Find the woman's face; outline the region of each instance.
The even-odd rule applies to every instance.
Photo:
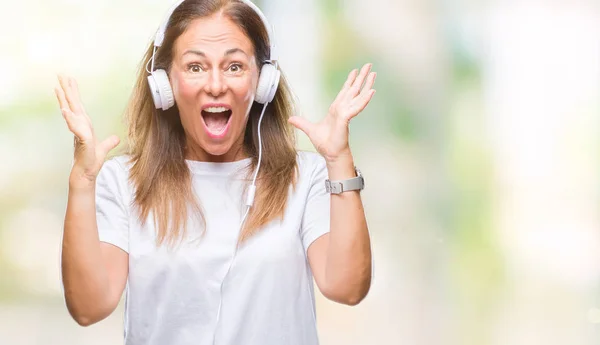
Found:
[[[243,158],[243,139],[249,111],[253,103],[259,75],[253,46],[250,40],[236,24],[220,13],[192,21],[184,33],[174,42],[172,67],[169,76],[185,133],[187,143],[186,158],[205,161],[231,161]]]

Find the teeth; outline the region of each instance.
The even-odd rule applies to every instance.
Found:
[[[219,113],[224,112],[230,109],[227,108],[225,107],[210,107],[203,110],[210,113]]]

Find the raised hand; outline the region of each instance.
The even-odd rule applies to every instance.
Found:
[[[114,135],[101,142],[97,142],[90,118],[86,113],[80,98],[78,87],[76,81],[72,78],[64,76],[58,76],[59,86],[55,87],[55,93],[64,118],[70,131],[74,134],[75,138],[74,165],[71,172],[70,183],[85,183],[94,182],[101,168],[108,153],[119,144],[119,138]]]
[[[303,131],[309,138],[319,153],[329,162],[334,162],[342,157],[350,156],[350,150],[348,142],[348,138],[349,132],[348,127],[350,120],[361,112],[368,104],[375,93],[373,87],[376,77],[376,73],[371,71],[372,64],[364,64],[359,73],[356,69],[351,71],[344,85],[334,101],[330,106],[328,114],[319,122],[315,124],[310,122],[304,118],[297,116],[293,116],[288,121],[297,128]]]

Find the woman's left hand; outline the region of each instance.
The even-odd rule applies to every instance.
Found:
[[[317,150],[325,159],[329,163],[333,163],[344,157],[349,157],[351,154],[348,141],[349,131],[348,127],[350,120],[361,112],[367,105],[375,93],[373,87],[377,73],[371,71],[372,64],[364,64],[359,74],[356,69],[351,72],[341,90],[334,101],[331,105],[328,113],[324,119],[317,123],[312,123],[304,118],[297,116],[292,116],[288,121],[297,128],[303,131],[309,138]]]

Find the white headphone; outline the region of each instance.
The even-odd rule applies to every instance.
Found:
[[[154,61],[157,48],[161,46],[165,37],[165,32],[170,18],[175,9],[186,0],[180,0],[171,7],[166,18],[157,31],[154,42],[153,54],[151,60],[151,69],[146,71],[151,74],[147,77],[153,99],[156,109],[166,110],[172,107],[175,102],[172,89],[167,74],[165,70],[161,69],[154,70]],[[255,99],[256,103],[265,104],[270,103],[274,97],[278,87],[281,74],[277,67],[277,57],[273,40],[274,37],[272,28],[269,24],[265,16],[257,6],[248,0],[238,0],[254,10],[260,17],[266,29],[270,44],[270,58],[266,60],[261,70],[256,92]]]

